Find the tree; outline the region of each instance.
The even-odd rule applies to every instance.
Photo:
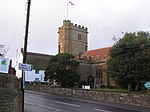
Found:
[[[110,59],[108,62],[108,72],[112,78],[116,81],[119,86],[125,88],[137,90],[139,90],[143,83],[149,80],[150,80],[150,42],[149,33],[140,31],[141,32],[127,33],[125,34],[122,39],[121,39],[114,45],[110,51]]]
[[[61,84],[63,87],[74,87],[75,83],[75,82],[79,82],[80,78],[80,76],[74,71],[70,69],[66,69],[68,70],[65,70],[64,77],[62,77]]]
[[[75,72],[75,68],[79,65],[78,64],[74,59],[74,56],[71,54],[65,53],[62,53],[58,54],[51,59],[50,60],[46,68],[45,75],[45,80],[49,80],[48,79],[53,81],[55,78],[56,82],[61,83],[62,86],[65,87],[73,87],[75,82],[78,82],[80,80],[80,76]]]

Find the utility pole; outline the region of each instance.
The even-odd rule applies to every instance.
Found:
[[[27,7],[27,11],[26,24],[25,32],[24,45],[23,58],[23,63],[26,63],[27,47],[28,37],[29,23],[30,12],[31,0],[28,0]],[[23,70],[22,72],[22,76],[21,83],[21,87],[23,96],[22,103],[22,112],[24,112],[24,90],[25,78],[25,74]]]

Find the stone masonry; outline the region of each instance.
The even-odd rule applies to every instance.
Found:
[[[21,103],[22,105],[21,101],[22,103],[22,94],[19,88],[20,83],[19,82],[19,81],[15,76],[3,74],[0,74],[0,112],[21,112],[21,107],[22,109]]]
[[[50,94],[61,95],[70,96],[78,98],[86,99],[90,100],[94,100],[104,102],[102,101],[106,102],[110,102],[124,104],[133,105],[135,106],[146,107],[150,108],[150,95],[146,94],[136,93],[125,92],[127,93],[117,92],[112,92],[102,91],[86,90],[76,89],[60,88],[52,88],[48,86],[38,86],[34,85],[36,86],[26,86],[26,89],[29,90],[40,92],[42,92]]]
[[[87,46],[88,48],[87,43],[88,45],[87,41],[87,37],[88,31],[87,33],[87,28],[84,27],[76,24],[70,23],[72,22],[68,20],[64,20],[63,22],[63,26],[59,27],[59,31],[58,32],[59,36],[58,43],[58,49],[59,53],[68,53],[72,54],[76,56],[77,55],[81,52],[83,52],[87,51]]]

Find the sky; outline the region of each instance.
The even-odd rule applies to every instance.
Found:
[[[74,5],[68,4],[68,17],[67,14],[67,4],[69,0],[31,0],[30,20],[29,27],[28,45],[27,52],[33,52],[53,55],[57,54],[58,48],[58,28],[63,25],[63,20],[71,20],[72,23],[87,27],[88,29],[88,50],[96,49],[111,46],[115,43],[112,38],[115,36],[116,38],[120,38],[125,34],[122,34],[126,32],[143,31],[150,31],[150,15],[149,10],[150,0],[70,0]],[[13,60],[13,66],[15,66],[17,62],[19,56],[20,50],[24,45],[24,41],[26,17],[27,5],[27,0],[1,0],[0,7],[0,45],[5,45],[6,53],[6,57]]]

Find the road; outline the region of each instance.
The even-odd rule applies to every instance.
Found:
[[[60,96],[54,95],[50,95],[42,93],[34,92],[30,91],[26,91],[25,94],[25,112],[150,112],[150,109],[144,108],[136,107],[125,105],[115,104],[103,102],[91,101],[85,100],[69,97]]]

